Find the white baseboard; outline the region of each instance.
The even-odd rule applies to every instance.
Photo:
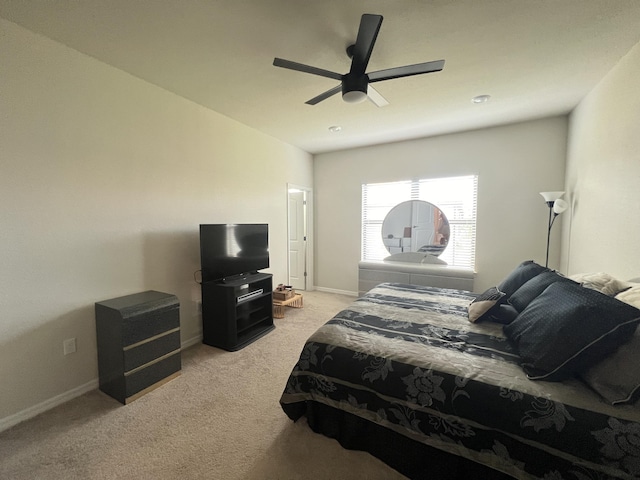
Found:
[[[201,333],[189,339],[182,342],[181,343],[181,349],[183,350],[194,345],[202,342],[202,335]]]
[[[23,410],[7,417],[0,419],[0,432],[8,429],[22,422],[30,419],[53,408],[99,387],[99,380],[96,378],[89,382],[46,400],[38,404]],[[185,349],[202,341],[202,335],[200,334],[181,343],[181,349]]]
[[[315,290],[328,293],[332,293],[339,294],[356,297],[359,296],[357,292],[341,290],[328,288],[324,287],[320,287],[316,286]]]
[[[0,432],[10,428],[26,420],[30,419],[55,407],[97,388],[99,384],[97,378],[82,385],[44,401],[10,416],[0,419]]]

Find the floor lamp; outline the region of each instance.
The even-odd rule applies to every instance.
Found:
[[[568,207],[568,203],[560,197],[564,196],[564,191],[554,191],[552,192],[540,192],[540,195],[543,197],[549,208],[549,213],[548,226],[547,239],[546,260],[545,267],[549,267],[548,266],[550,239],[550,235],[553,224],[557,216],[565,211]]]

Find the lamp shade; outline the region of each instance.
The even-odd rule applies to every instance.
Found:
[[[553,206],[553,210],[554,214],[558,215],[566,211],[569,205],[568,202],[563,199],[559,198],[554,202]]]
[[[563,196],[565,192],[563,191],[554,191],[550,192],[540,192],[540,195],[544,198],[545,202],[554,202],[559,199]]]

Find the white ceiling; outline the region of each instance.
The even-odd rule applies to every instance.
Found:
[[[568,113],[640,39],[640,0],[625,0],[209,0],[0,0],[0,16],[5,18],[306,151],[316,153],[451,132]],[[444,71],[375,83],[375,87],[391,104],[380,109],[371,103],[345,104],[338,94],[312,107],[303,102],[339,84],[334,80],[271,66],[274,56],[346,74],[351,63],[344,49],[355,41],[361,13],[382,14],[384,19],[367,72],[445,58]],[[492,95],[489,103],[473,105],[470,98],[483,94]],[[342,132],[332,133],[327,129],[334,124],[342,127]]]

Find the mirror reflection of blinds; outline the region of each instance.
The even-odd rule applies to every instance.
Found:
[[[387,213],[397,204],[409,200],[424,200],[434,204],[440,208],[449,220],[451,236],[447,247],[439,257],[452,266],[474,269],[475,265],[476,218],[477,210],[477,174],[468,176],[426,179],[362,185],[362,260],[381,260],[389,254],[382,241],[381,234],[382,224]]]

